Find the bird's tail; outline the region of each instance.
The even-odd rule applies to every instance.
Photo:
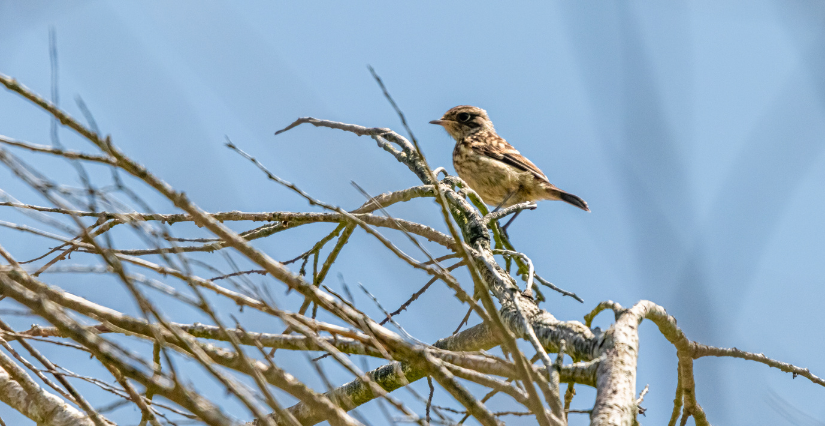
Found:
[[[557,198],[565,202],[581,209],[589,212],[590,210],[587,204],[584,200],[577,196],[557,189],[555,190],[558,191]]]

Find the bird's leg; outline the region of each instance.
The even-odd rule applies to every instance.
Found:
[[[510,192],[503,200],[491,213],[497,212],[500,208],[506,204],[509,199],[519,191],[520,187],[517,187],[517,188]]]
[[[510,225],[515,219],[522,211],[521,209],[514,214],[511,218],[501,229],[504,234],[504,235],[509,241],[509,236],[507,232],[507,229]]]

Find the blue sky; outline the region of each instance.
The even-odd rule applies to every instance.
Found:
[[[324,201],[354,209],[364,198],[349,184],[353,180],[373,194],[416,185],[416,178],[367,139],[325,129],[299,128],[277,137],[272,134],[301,115],[402,130],[399,121],[366,70],[369,63],[379,73],[405,113],[431,164],[452,170],[452,141],[441,129],[426,123],[457,104],[485,107],[500,134],[543,169],[553,183],[586,199],[593,211],[590,215],[560,203],[543,202],[537,210],[522,214],[509,232],[517,248],[530,255],[540,274],[585,298],[584,305],[550,294],[544,307],[561,319],[579,319],[602,299],[629,305],[646,298],[665,306],[691,338],[707,344],[752,350],[825,374],[822,301],[825,297],[825,153],[825,61],[825,4],[813,1],[752,1],[710,2],[478,2],[352,3],[198,2],[0,2],[0,70],[46,96],[50,92],[48,33],[53,26],[57,35],[61,106],[80,118],[74,98],[81,95],[99,125],[120,147],[209,210],[311,210],[302,199],[264,180],[257,171],[222,146],[226,136],[265,163],[275,173]],[[823,389],[764,366],[733,360],[703,359],[696,362],[697,396],[714,424],[820,424],[824,420]],[[384,254],[376,242],[358,231],[327,280],[335,289],[338,275],[369,287],[387,307],[395,307],[427,280]],[[642,424],[663,424],[669,418],[676,380],[675,353],[651,323],[643,325],[638,388],[651,383]],[[400,318],[409,332],[427,342],[449,334],[464,312],[445,289],[437,289]],[[9,92],[0,93],[0,134],[48,145],[50,119]],[[257,244],[277,259],[292,258],[330,230],[322,226],[277,236]],[[397,216],[438,225],[435,205],[418,200],[392,210]],[[0,169],[0,187],[25,201],[41,201]],[[64,144],[88,151],[92,148],[63,130]],[[587,408],[592,396],[582,391],[573,406]],[[171,207],[145,192],[158,211]],[[3,405],[0,414],[8,422],[16,415]],[[46,246],[17,248],[34,256]],[[362,410],[368,419],[379,414],[373,405]],[[226,405],[242,418],[247,414],[227,400]],[[3,241],[19,234],[0,229]],[[0,219],[18,218],[3,209]],[[571,419],[571,424],[587,424],[583,417]],[[54,169],[71,180],[70,170]]]

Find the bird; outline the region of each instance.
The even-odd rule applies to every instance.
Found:
[[[496,206],[496,210],[524,202],[546,200],[560,200],[586,211],[590,211],[588,205],[582,198],[558,188],[551,183],[542,171],[497,133],[486,111],[474,106],[462,105],[449,109],[440,119],[429,122],[443,127],[456,142],[453,152],[453,164],[460,178],[465,182],[490,206]]]

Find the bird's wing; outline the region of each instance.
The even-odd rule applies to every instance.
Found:
[[[549,181],[546,175],[535,165],[511,145],[502,138],[499,137],[491,141],[488,139],[487,143],[475,143],[470,146],[487,157],[495,159],[523,171],[531,173],[536,177],[545,181]]]

